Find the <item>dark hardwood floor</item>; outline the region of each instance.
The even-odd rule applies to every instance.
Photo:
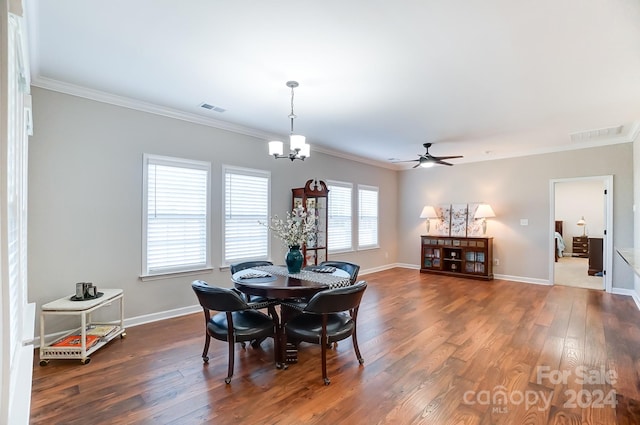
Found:
[[[354,424],[640,424],[640,313],[631,298],[598,291],[559,286],[551,287],[496,280],[485,282],[422,274],[414,270],[396,269],[363,276],[368,282],[359,315],[358,338],[365,365],[359,366],[349,339],[328,352],[329,387],[321,379],[319,346],[302,344],[298,362],[281,371],[273,367],[272,340],[264,341],[260,349],[236,347],[236,365],[232,383],[226,386],[227,344],[212,339],[209,365],[201,361],[204,325],[201,313],[127,329],[127,338],[115,340],[92,356],[92,361],[86,366],[75,360],[52,360],[47,367],[39,367],[37,352],[34,364],[31,424]]]

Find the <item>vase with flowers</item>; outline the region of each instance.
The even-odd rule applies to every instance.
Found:
[[[279,238],[288,249],[285,259],[289,274],[299,273],[301,269],[303,261],[303,256],[300,249],[314,233],[316,229],[315,217],[308,214],[302,207],[298,207],[286,213],[286,218],[282,219],[277,216],[271,217],[268,224],[263,223]]]

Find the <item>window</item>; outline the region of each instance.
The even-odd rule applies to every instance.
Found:
[[[328,182],[328,187],[329,191],[328,198],[328,227],[327,225],[328,248],[329,252],[335,252],[352,250],[352,185],[348,183],[334,182]]]
[[[370,186],[358,185],[359,212],[358,217],[358,248],[371,248],[378,247],[378,188]]]
[[[28,138],[32,130],[30,85],[28,64],[24,60],[27,56],[26,43],[23,38],[24,22],[22,17],[6,12],[0,15],[7,39],[1,42],[6,45],[6,51],[2,54],[7,60],[2,64],[5,83],[2,102],[2,122],[7,124],[0,136],[0,157],[3,161],[0,167],[0,204],[2,208],[0,215],[0,251],[0,280],[3,288],[0,292],[0,334],[3,340],[0,350],[1,380],[0,401],[0,423],[27,423],[29,419],[29,402],[33,362],[33,347],[31,343],[35,319],[35,303],[27,303],[28,262],[27,247]]]
[[[209,229],[210,217],[210,163],[190,160],[144,154],[143,234],[143,276],[198,270],[210,268],[210,233]]]
[[[270,172],[225,166],[223,168],[225,185],[224,190],[224,263],[228,264],[245,260],[268,260],[269,239],[268,234],[268,228],[260,223],[267,223],[269,219]]]

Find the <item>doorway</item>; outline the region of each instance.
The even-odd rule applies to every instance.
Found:
[[[612,244],[606,230],[612,228],[612,176],[596,176],[588,177],[551,180],[551,247],[550,284],[611,291],[611,273],[607,276],[606,270],[611,270]]]

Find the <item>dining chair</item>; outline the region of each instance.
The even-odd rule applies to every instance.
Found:
[[[244,270],[250,268],[262,266],[270,266],[274,264],[269,261],[261,261],[248,261],[236,263],[230,265],[230,271],[232,275],[239,271]],[[252,296],[247,294],[243,294],[249,304],[254,308],[267,308],[271,303],[272,305],[276,300],[271,300],[265,297],[257,296]]]
[[[350,282],[351,285],[355,284],[357,279],[360,266],[356,264],[348,262],[340,261],[325,261],[315,266],[309,266],[305,267],[306,270],[313,271],[316,269],[324,267],[334,267],[343,270],[349,274]],[[299,311],[303,310],[308,301],[309,300],[288,300],[284,302],[287,306]]]
[[[285,324],[286,340],[294,343],[305,342],[321,345],[322,367],[322,374],[325,385],[330,385],[330,380],[327,375],[326,359],[328,347],[333,343],[347,338],[351,335],[355,354],[360,364],[364,363],[357,342],[357,317],[360,303],[367,285],[366,281],[360,281],[353,285],[319,292],[311,298],[301,314],[295,316]]]
[[[348,262],[340,261],[324,261],[319,264],[319,267],[334,267],[346,271],[350,276],[351,285],[352,284],[356,283],[360,266],[356,264]]]
[[[225,383],[229,384],[233,375],[235,350],[234,343],[239,342],[262,340],[268,337],[274,337],[274,345],[277,349],[278,345],[275,340],[277,321],[276,317],[271,317],[261,312],[251,308],[238,292],[232,289],[211,286],[200,280],[192,281],[192,287],[204,311],[205,323],[205,343],[202,358],[206,364],[209,360],[208,351],[211,338],[228,342],[229,359],[228,366],[228,375],[225,379]],[[210,311],[217,311],[218,313],[212,316]]]

